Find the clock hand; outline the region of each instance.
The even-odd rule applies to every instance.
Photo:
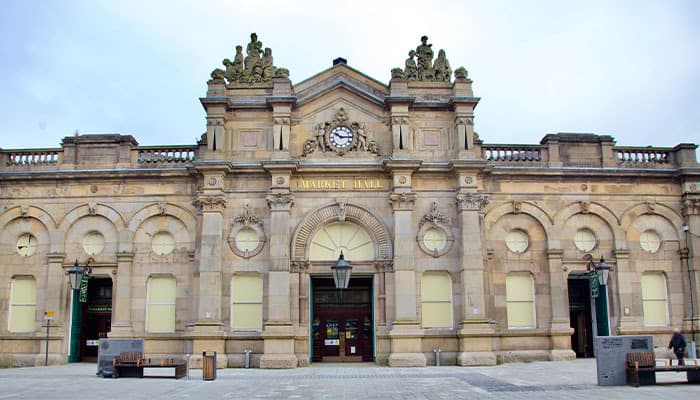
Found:
[[[23,245],[25,246],[21,245],[16,246],[18,247],[16,248],[21,249],[28,247],[29,246]]]

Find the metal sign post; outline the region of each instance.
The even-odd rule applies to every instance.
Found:
[[[45,366],[48,366],[48,359],[49,341],[50,323],[53,318],[54,313],[51,311],[47,311],[45,312],[44,313],[44,319],[47,323],[46,328],[46,336],[45,357]]]

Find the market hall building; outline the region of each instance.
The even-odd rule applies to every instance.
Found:
[[[662,148],[618,146],[610,135],[550,133],[537,144],[489,144],[474,131],[477,98],[465,68],[451,69],[444,50],[435,53],[425,37],[401,67],[393,69],[388,85],[351,68],[343,59],[308,79],[292,84],[288,70],[274,66],[271,52],[253,35],[249,44],[213,72],[201,101],[206,113],[206,131],[194,145],[140,146],[134,137],[120,134],[66,136],[58,148],[0,150],[0,365],[43,365],[47,342],[44,312],[54,313],[47,344],[50,363],[95,359],[100,338],[143,338],[147,355],[181,357],[216,351],[219,368],[242,366],[246,349],[251,351],[253,367],[292,368],[318,362],[373,362],[395,366],[432,366],[438,353],[443,364],[484,365],[523,360],[561,360],[593,356],[592,338],[597,335],[650,334],[661,348],[675,326],[688,333],[699,332],[700,172],[693,143]],[[338,291],[332,273],[341,253],[352,268],[348,288]],[[72,290],[66,273],[76,264],[90,268],[81,292]],[[595,277],[606,265],[612,268],[602,286]]]

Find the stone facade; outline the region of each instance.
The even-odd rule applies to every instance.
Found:
[[[84,135],[64,138],[61,148],[0,151],[0,357],[3,364],[25,365],[43,364],[46,341],[43,311],[55,312],[48,344],[51,363],[64,363],[68,352],[71,293],[65,271],[75,263],[90,260],[91,276],[112,280],[111,338],[145,338],[145,353],[180,357],[191,353],[196,367],[203,351],[217,351],[219,367],[242,367],[245,349],[251,349],[253,367],[286,368],[309,365],[312,351],[312,278],[329,275],[333,259],[314,257],[312,241],[321,228],[340,222],[358,226],[371,240],[371,256],[351,261],[354,275],[372,277],[372,355],[377,363],[395,366],[423,366],[434,363],[434,349],[441,348],[443,364],[483,365],[522,360],[555,360],[575,358],[571,339],[577,328],[571,317],[567,282],[588,272],[587,252],[614,267],[607,288],[611,334],[650,334],[663,346],[674,326],[700,332],[699,276],[693,266],[700,266],[700,171],[693,143],[666,148],[616,146],[613,137],[590,134],[548,134],[536,145],[484,144],[474,130],[474,111],[479,101],[464,68],[457,69],[453,81],[408,79],[398,70],[387,86],[341,63],[294,85],[284,73],[254,84],[227,81],[214,73],[201,102],[206,112],[206,133],[193,146],[140,146],[131,135]],[[237,275],[262,277],[262,324],[260,329],[235,329],[232,323],[232,279]],[[148,331],[148,278],[166,275],[175,279],[175,326],[171,332]],[[434,273],[449,276],[449,327],[426,327],[423,276]],[[532,280],[533,326],[509,327],[507,282],[510,274],[524,274]],[[36,285],[34,330],[10,331],[14,280],[32,278]],[[667,323],[645,324],[642,276],[653,271],[662,273],[666,283]],[[95,230],[104,238],[103,248],[94,255],[86,251],[85,236]],[[158,255],[152,239],[162,231],[170,235],[174,249]],[[592,249],[582,252],[574,241],[581,228],[595,234]],[[660,239],[659,248],[651,252],[640,246],[640,237],[651,229]],[[527,242],[521,251],[510,251],[508,241],[512,231],[524,232]],[[252,232],[254,245],[248,248],[239,244],[239,231]],[[26,233],[38,243],[30,254],[21,254]],[[428,230],[445,239],[434,248],[425,240]]]

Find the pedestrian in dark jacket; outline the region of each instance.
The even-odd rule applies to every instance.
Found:
[[[684,360],[683,360],[685,352],[686,344],[686,340],[681,333],[679,328],[674,328],[672,337],[668,346],[668,349],[672,349],[676,356],[678,360],[678,365],[684,365]]]

